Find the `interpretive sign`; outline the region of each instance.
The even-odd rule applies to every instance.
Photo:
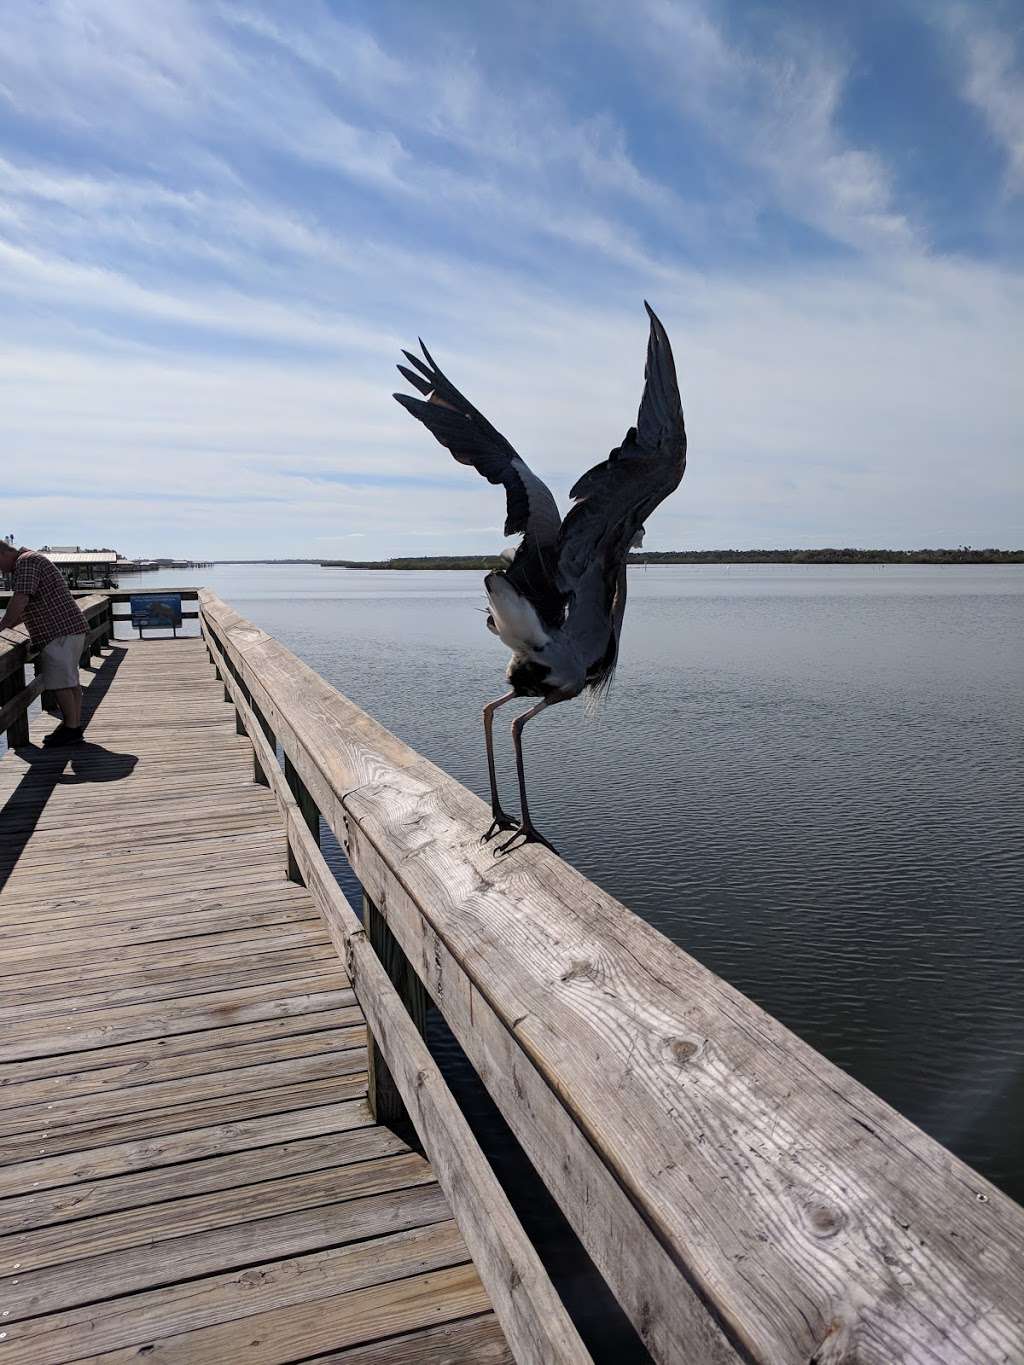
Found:
[[[149,594],[130,597],[131,624],[140,630],[144,628],[163,629],[175,629],[182,625],[182,600],[180,594]]]

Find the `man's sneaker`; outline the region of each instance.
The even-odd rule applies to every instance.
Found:
[[[62,724],[54,731],[44,738],[43,742],[46,747],[62,747],[84,743],[83,730],[81,726],[72,728]]]

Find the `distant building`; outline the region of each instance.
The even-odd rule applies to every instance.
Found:
[[[84,550],[79,547],[54,547],[41,550],[62,572],[71,588],[90,587],[117,587],[113,576],[119,557],[116,551],[107,549],[99,550]]]

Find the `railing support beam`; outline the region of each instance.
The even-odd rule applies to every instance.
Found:
[[[289,759],[285,756],[284,771],[287,784],[316,843],[320,844],[320,812],[307,787]],[[289,844],[288,859],[288,879],[301,885],[305,882],[291,846]]]
[[[0,683],[0,711],[26,689],[26,678],[24,666],[12,670]],[[20,713],[11,720],[6,731],[8,744],[12,749],[29,744],[29,723],[26,703],[26,709],[20,709]]]
[[[369,897],[363,896],[363,924],[369,941],[420,1034],[425,1033],[427,998],[425,989],[383,916]],[[404,1131],[414,1126],[382,1051],[371,1034],[368,1041],[368,1101],[376,1122]]]

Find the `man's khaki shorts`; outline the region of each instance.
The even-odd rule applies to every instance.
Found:
[[[55,638],[42,647],[38,655],[37,670],[42,676],[43,688],[47,690],[60,690],[79,686],[79,664],[85,641],[85,634],[66,635]]]

